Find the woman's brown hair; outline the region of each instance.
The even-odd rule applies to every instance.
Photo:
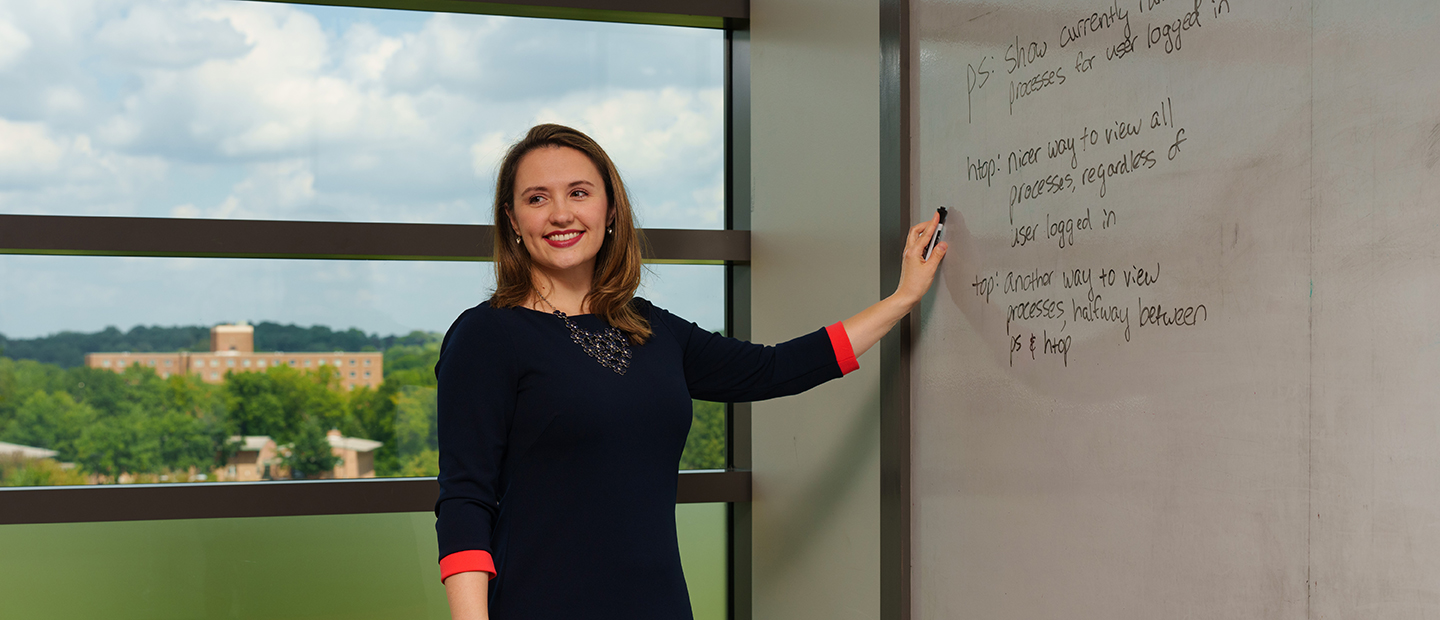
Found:
[[[510,147],[501,163],[497,180],[494,200],[496,289],[490,300],[491,307],[502,308],[524,306],[535,291],[531,259],[524,245],[514,241],[519,234],[513,228],[509,214],[514,196],[518,166],[524,156],[539,148],[562,147],[575,149],[588,157],[603,177],[608,201],[607,213],[613,233],[606,235],[596,257],[593,287],[585,299],[591,312],[626,334],[631,344],[642,345],[651,335],[650,325],[632,306],[631,302],[640,283],[642,269],[641,232],[636,229],[628,193],[614,163],[595,141],[580,131],[556,124],[542,124],[532,128],[523,139]]]

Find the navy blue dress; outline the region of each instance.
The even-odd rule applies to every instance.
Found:
[[[463,313],[446,334],[437,366],[441,493],[436,507],[439,556],[480,549],[491,553],[497,574],[490,587],[490,615],[497,620],[653,619],[678,620],[693,618],[677,544],[675,510],[678,463],[692,419],[692,398],[725,402],[753,401],[798,393],[843,374],[830,336],[825,328],[771,348],[716,335],[637,298],[635,307],[650,323],[654,335],[634,352],[624,376],[602,366],[573,342],[563,321],[551,314],[523,308],[495,309],[484,303]],[[586,330],[602,330],[606,324],[593,314],[571,317]]]

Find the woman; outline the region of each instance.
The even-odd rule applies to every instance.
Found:
[[[854,358],[866,351],[922,298],[947,247],[942,242],[927,262],[920,258],[935,221],[914,227],[907,242],[900,286],[895,294],[847,320],[771,348],[718,336],[633,296],[640,282],[641,254],[627,193],[613,163],[599,146],[581,132],[557,125],[540,125],[510,149],[501,164],[495,198],[497,287],[492,299],[463,313],[447,333],[437,365],[441,494],[436,508],[442,575],[454,618],[534,619],[615,618],[634,620],[691,618],[677,544],[674,507],[678,464],[691,421],[691,398],[734,403],[796,394],[859,367]]]

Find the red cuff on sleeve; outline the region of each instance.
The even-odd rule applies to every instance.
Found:
[[[497,575],[490,552],[479,550],[468,550],[449,554],[440,560],[441,578],[442,583],[450,576],[458,573],[479,571],[489,573],[492,579]]]
[[[859,365],[852,348],[851,342],[842,322],[838,322],[825,328],[830,339],[836,358],[843,375],[858,369]]]

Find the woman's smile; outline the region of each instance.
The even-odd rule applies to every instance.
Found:
[[[548,244],[556,248],[568,248],[578,243],[583,236],[585,232],[576,230],[563,230],[547,234],[544,237]]]

